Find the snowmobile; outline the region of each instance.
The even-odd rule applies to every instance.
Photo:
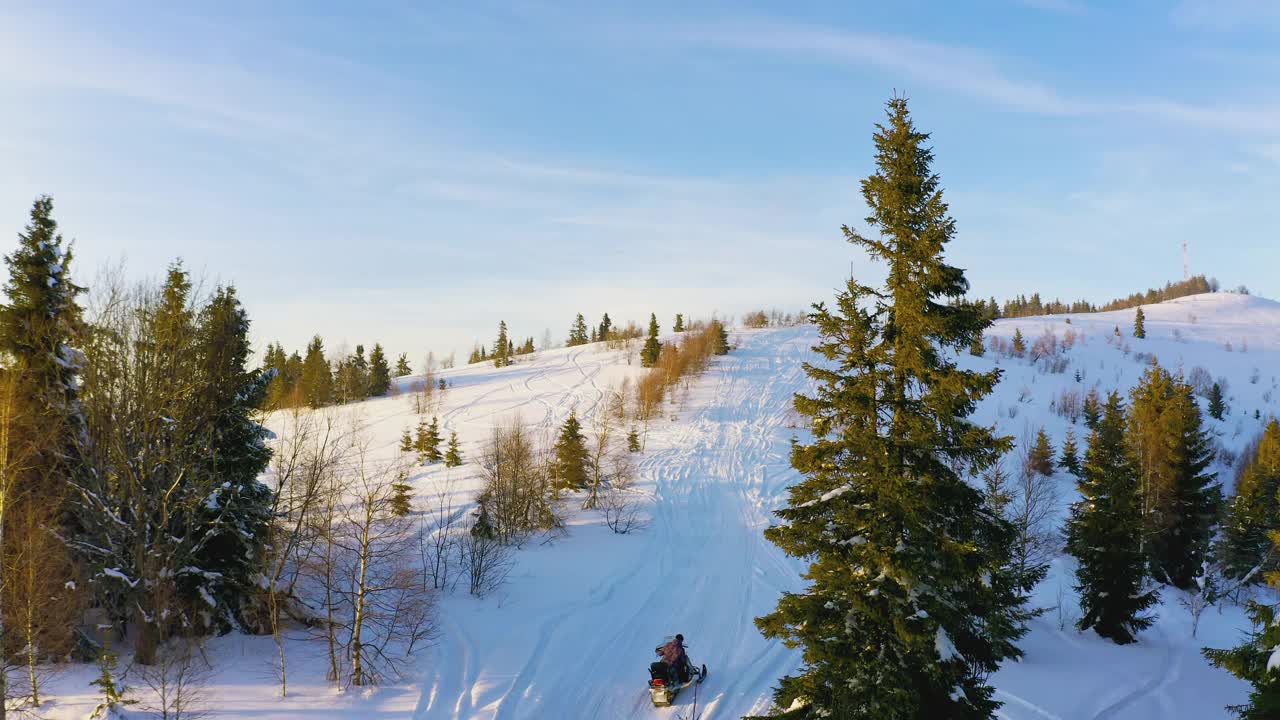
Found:
[[[707,665],[695,666],[686,659],[687,667],[687,680],[681,680],[678,673],[666,663],[661,660],[650,664],[650,678],[648,686],[652,703],[656,707],[665,707],[671,705],[680,691],[689,686],[702,683],[707,675]]]

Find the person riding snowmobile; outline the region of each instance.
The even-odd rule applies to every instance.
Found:
[[[683,642],[683,634],[676,634],[673,640],[655,649],[656,654],[660,655],[666,665],[671,676],[681,682],[689,682],[689,670],[688,659]]]

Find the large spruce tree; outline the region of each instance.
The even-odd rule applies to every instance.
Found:
[[[4,354],[5,371],[20,378],[11,411],[16,426],[10,430],[10,455],[19,460],[18,496],[30,491],[47,499],[64,497],[67,480],[78,471],[84,421],[80,412],[77,375],[84,358],[78,348],[84,329],[81,311],[75,299],[85,291],[71,280],[70,269],[72,254],[53,217],[53,200],[46,196],[33,202],[29,223],[19,237],[18,249],[3,258],[10,274],[4,288],[6,299],[0,306],[0,353]]]
[[[776,513],[785,523],[766,529],[766,537],[791,555],[811,561],[804,592],[783,594],[775,611],[756,620],[764,635],[803,649],[803,666],[797,674],[782,678],[774,697],[785,718],[990,718],[999,705],[986,678],[1003,659],[1016,656],[1022,606],[1002,578],[1014,529],[994,513],[969,480],[993,464],[1011,443],[966,420],[978,400],[990,393],[999,375],[960,370],[954,359],[989,324],[973,304],[961,301],[969,287],[962,270],[945,264],[942,251],[955,232],[924,134],[914,128],[905,98],[888,102],[888,120],[875,134],[877,172],[861,183],[876,238],[843,228],[847,239],[887,265],[886,284],[877,290],[849,280],[833,311],[818,303],[811,316],[821,338],[815,349],[825,361],[804,366],[818,386],[814,396],[797,396],[796,409],[811,420],[813,442],[793,446],[792,463],[805,477],[790,489],[788,506]]]
[[[1067,524],[1067,549],[1078,561],[1076,575],[1082,616],[1077,624],[1081,630],[1093,628],[1097,634],[1120,644],[1134,642],[1137,633],[1150,625],[1154,620],[1142,613],[1157,602],[1156,592],[1147,589],[1147,562],[1141,547],[1142,519],[1137,488],[1137,474],[1125,442],[1125,413],[1119,396],[1113,392],[1108,397],[1096,429],[1091,433],[1078,484],[1081,500],[1073,504]]]
[[[253,412],[265,392],[268,376],[250,367],[249,319],[231,286],[217,289],[197,318],[195,353],[198,364],[199,389],[194,398],[197,408],[196,472],[205,477],[193,484],[201,493],[210,486],[217,488],[210,494],[192,498],[199,509],[196,521],[204,526],[192,552],[199,564],[186,568],[181,581],[192,599],[210,597],[216,603],[209,609],[220,630],[253,622],[248,613],[262,565],[260,556],[268,538],[272,509],[272,492],[257,480],[272,456],[266,442],[267,431],[254,419]]]
[[[1153,362],[1133,391],[1126,438],[1138,474],[1143,523],[1143,546],[1149,559],[1152,574],[1157,580],[1189,590],[1205,559],[1221,502],[1221,492],[1213,474],[1206,471],[1213,457],[1198,405],[1191,387]]]
[[[32,204],[29,223],[18,237],[18,248],[4,258],[8,271],[4,301],[0,306],[0,371],[4,460],[0,482],[0,674],[8,674],[15,663],[26,664],[34,676],[36,665],[70,650],[72,628],[78,623],[74,591],[76,570],[63,539],[79,530],[68,510],[69,487],[83,476],[84,420],[81,410],[78,377],[83,365],[84,325],[76,299],[84,290],[71,280],[71,252],[57,228],[51,198],[41,197]],[[11,698],[5,677],[0,678],[0,704]],[[38,700],[38,687],[31,687],[32,698]]]

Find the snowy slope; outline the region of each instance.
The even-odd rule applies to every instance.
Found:
[[[735,332],[736,351],[716,361],[651,427],[641,467],[650,525],[641,532],[619,537],[603,526],[598,515],[567,503],[569,534],[550,543],[530,542],[518,552],[517,566],[502,590],[480,601],[458,592],[442,600],[440,642],[417,657],[420,675],[402,684],[338,697],[323,682],[320,647],[300,638],[290,643],[292,697],[274,698],[269,639],[232,637],[211,642],[218,675],[213,690],[219,717],[357,717],[512,720],[527,718],[688,718],[695,695],[684,693],[672,709],[652,709],[643,689],[652,648],[667,635],[683,632],[695,662],[708,664],[710,676],[697,695],[699,718],[731,719],[767,708],[774,681],[797,666],[798,653],[761,639],[752,620],[772,607],[780,591],[800,589],[802,565],[778,552],[760,534],[796,476],[787,463],[788,440],[802,434],[789,402],[809,384],[800,367],[817,335],[812,327]],[[999,321],[987,337],[1008,339],[1019,328],[1030,344],[1046,332],[1078,335],[1056,373],[1045,363],[988,352],[982,359],[961,355],[963,365],[1005,371],[996,393],[981,404],[975,418],[1018,438],[1044,425],[1057,446],[1071,423],[1050,407],[1063,391],[1129,389],[1153,353],[1168,368],[1203,368],[1228,381],[1229,416],[1209,422],[1225,451],[1237,451],[1252,438],[1267,415],[1280,411],[1280,304],[1257,298],[1215,293],[1145,307],[1148,338],[1130,337],[1134,311]],[[1069,560],[1060,558],[1038,592],[1038,604],[1054,608],[1035,621],[1022,663],[1009,664],[994,677],[1009,720],[1224,718],[1223,705],[1244,699],[1245,685],[1201,660],[1199,647],[1234,645],[1245,622],[1236,608],[1205,612],[1197,641],[1189,638],[1189,616],[1167,592],[1159,621],[1135,646],[1119,647],[1072,629],[1076,611]],[[492,426],[515,413],[549,432],[575,407],[587,430],[606,388],[643,371],[622,353],[592,345],[539,353],[501,371],[487,364],[443,372],[452,384],[438,412],[446,430],[457,430],[470,460]],[[401,430],[418,422],[407,396],[372,400],[332,411],[364,421],[383,457],[394,458]],[[480,484],[471,464],[458,469],[424,468],[412,479],[423,502],[447,487],[460,508],[469,504]],[[56,679],[47,718],[85,717],[90,706],[87,669],[77,668]],[[1075,497],[1071,479],[1061,474],[1062,512]]]

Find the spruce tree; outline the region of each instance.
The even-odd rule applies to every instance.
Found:
[[[606,311],[603,316],[598,328],[597,337],[599,341],[605,341],[609,339],[609,336],[612,329],[612,321]],[[532,344],[532,338],[530,338],[530,344]]]
[[[413,448],[417,454],[417,460],[418,464],[425,464],[428,459],[429,438],[428,427],[425,417],[420,417],[416,429]]]
[[[180,586],[191,593],[191,602],[211,596],[217,603],[207,610],[213,614],[214,625],[223,631],[253,623],[250,613],[258,591],[262,555],[270,536],[274,496],[258,479],[270,461],[271,452],[266,443],[267,431],[254,419],[254,412],[267,388],[268,376],[250,367],[249,319],[231,286],[218,288],[196,319],[195,353],[201,390],[192,396],[188,410],[198,413],[193,425],[204,430],[205,436],[198,441],[196,475],[211,479],[203,486],[214,485],[217,489],[207,496],[190,498],[199,509],[195,520],[204,525],[195,553],[202,573],[186,573]]]
[[[1096,429],[1101,417],[1101,405],[1098,393],[1096,389],[1090,389],[1083,402],[1083,411],[1086,427],[1091,430]]]
[[[659,328],[656,318],[656,314],[651,314],[647,337],[640,354],[642,367],[653,367],[657,362],[662,350],[662,346],[658,338]]]
[[[414,451],[415,447],[415,443],[412,435],[408,428],[405,428],[402,435],[399,448],[401,453],[409,453]]]
[[[1231,649],[1203,649],[1203,655],[1214,665],[1251,684],[1252,688],[1246,704],[1226,708],[1244,720],[1273,720],[1280,717],[1280,673],[1275,668],[1280,661],[1280,618],[1272,605],[1249,601],[1248,610],[1253,626],[1251,636],[1241,645]],[[1280,532],[1273,524],[1268,540],[1273,554],[1280,555]],[[1280,573],[1273,570],[1265,574],[1267,585],[1280,590]]]
[[[982,357],[985,353],[985,349],[983,337],[980,333],[973,340],[970,345],[969,350],[970,354],[975,357]]]
[[[390,388],[391,373],[382,346],[376,342],[369,356],[368,386],[367,395],[371,397],[379,397],[385,395]]]
[[[727,355],[730,350],[727,331],[724,325],[718,320],[712,320],[711,324],[716,334],[714,355]]]
[[[582,345],[588,343],[588,333],[584,317],[579,312],[571,326],[566,346],[571,347]]]
[[[558,489],[580,489],[587,486],[587,468],[588,452],[575,411],[571,413],[562,426],[557,440],[553,448],[554,457],[551,470],[551,476]]]
[[[634,453],[641,452],[642,448],[639,433],[635,428],[632,428],[627,435],[627,443],[628,451]]]
[[[1262,582],[1264,571],[1271,571],[1280,566],[1276,559],[1280,557],[1280,553],[1267,554],[1272,545],[1266,534],[1280,526],[1280,421],[1273,419],[1267,425],[1253,455],[1249,458],[1236,483],[1236,492],[1227,505],[1219,547],[1217,553],[1224,567],[1224,574],[1233,579],[1249,578],[1250,583]]]
[[[1079,476],[1081,471],[1079,459],[1079,452],[1074,431],[1068,428],[1063,444],[1058,465],[1074,476]]]
[[[428,462],[437,462],[443,459],[443,455],[439,448],[442,441],[437,417],[433,416],[426,430],[424,445],[425,456]]]
[[[679,333],[684,331],[684,318],[683,314],[678,313],[675,315],[675,319],[673,327],[673,331]]]
[[[67,482],[81,470],[80,447],[85,424],[80,409],[77,375],[84,361],[79,346],[86,330],[76,298],[85,291],[70,278],[72,255],[53,217],[53,200],[44,195],[33,203],[28,224],[18,238],[18,249],[3,258],[9,270],[4,290],[6,301],[0,305],[0,351],[7,359],[5,372],[19,375],[11,412],[14,422],[7,441],[10,472],[16,472],[12,496],[61,504]]]
[[[1146,337],[1145,328],[1145,316],[1141,307],[1138,307],[1135,314],[1133,333],[1134,338],[1142,339]]]
[[[1012,354],[1018,357],[1022,357],[1025,353],[1026,347],[1024,338],[1019,328],[1015,328],[1015,333],[1012,340]]]
[[[392,495],[390,501],[391,514],[397,517],[405,517],[412,513],[413,488],[408,482],[408,477],[406,471],[401,471],[392,485]]]
[[[396,361],[395,372],[395,377],[403,377],[412,374],[412,370],[409,363],[407,353],[401,353]]]
[[[450,468],[462,466],[463,462],[463,458],[459,446],[456,432],[451,432],[450,437],[444,457],[445,466]]]
[[[0,479],[0,537],[6,541],[0,544],[0,673],[8,673],[13,666],[6,662],[23,647],[50,659],[70,651],[68,627],[43,626],[41,621],[18,624],[19,612],[50,602],[66,605],[66,583],[74,581],[74,566],[64,540],[79,530],[71,512],[71,487],[79,487],[86,474],[82,444],[86,427],[81,407],[78,377],[85,361],[81,346],[87,335],[76,298],[85,290],[73,282],[71,275],[72,252],[57,229],[51,198],[41,197],[32,204],[29,223],[18,237],[18,248],[3,258],[8,269],[4,303],[0,305],[0,346],[6,390],[6,434],[0,446],[4,452],[4,478]],[[11,697],[0,691],[0,705]],[[0,678],[0,690],[6,690],[5,678]],[[58,618],[52,611],[45,618]]]
[[[1216,382],[1211,387],[1208,398],[1208,411],[1211,417],[1217,420],[1222,420],[1226,411],[1226,406],[1220,384]]]
[[[1151,573],[1158,580],[1188,590],[1199,573],[1206,554],[1221,501],[1221,491],[1214,481],[1214,475],[1206,472],[1213,456],[1192,388],[1153,362],[1132,392],[1126,440],[1138,474],[1143,521],[1143,545],[1151,562]]]
[[[1076,625],[1082,630],[1093,628],[1098,635],[1120,644],[1134,642],[1137,633],[1150,625],[1154,618],[1142,614],[1157,602],[1156,592],[1146,589],[1147,565],[1141,546],[1142,520],[1137,491],[1137,475],[1125,443],[1125,419],[1120,397],[1111,392],[1097,427],[1090,435],[1078,487],[1082,499],[1072,505],[1066,529],[1068,552],[1078,560],[1076,575],[1082,616]]]
[[[323,341],[319,335],[315,335],[308,345],[303,362],[302,373],[300,383],[304,399],[308,406],[312,408],[324,407],[332,402],[333,390],[333,381],[329,364],[324,354]]]
[[[494,345],[494,351],[492,355],[493,365],[498,368],[507,366],[511,364],[510,342],[507,332],[507,327],[505,321],[500,321],[497,338]]]
[[[1028,452],[1026,460],[1027,469],[1047,477],[1052,475],[1054,471],[1054,452],[1044,428],[1042,426],[1038,431],[1033,445]]]
[[[1016,657],[1022,605],[1005,591],[1011,584],[1004,573],[1013,526],[993,513],[967,478],[991,466],[1011,443],[967,419],[978,400],[991,392],[1000,374],[960,370],[952,361],[989,323],[964,296],[969,287],[962,270],[943,263],[944,246],[955,233],[923,133],[913,127],[904,98],[888,102],[888,121],[875,134],[877,172],[861,183],[875,239],[843,227],[847,239],[888,264],[885,287],[873,289],[850,279],[832,311],[819,303],[811,316],[821,337],[814,349],[825,361],[803,367],[817,383],[816,395],[796,397],[796,409],[811,420],[814,441],[793,446],[792,464],[805,477],[790,488],[788,506],[776,512],[784,523],[765,530],[766,537],[790,555],[810,561],[803,592],[785,592],[774,611],[756,621],[764,636],[803,648],[803,664],[796,674],[781,679],[774,701],[790,718],[991,718],[999,704],[986,680],[1004,658]]]

